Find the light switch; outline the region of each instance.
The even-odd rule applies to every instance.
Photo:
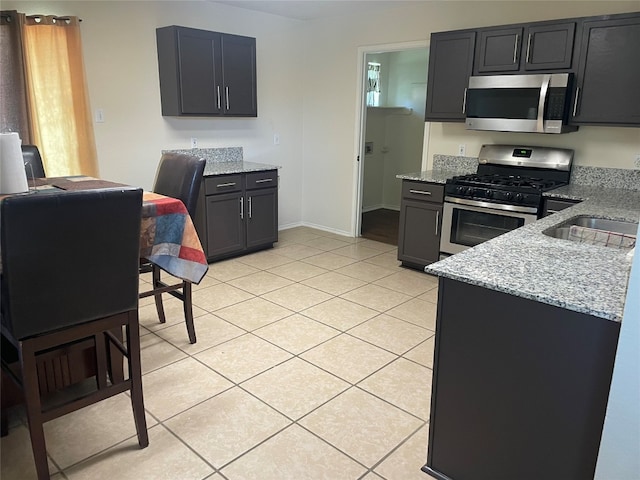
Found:
[[[105,122],[105,118],[104,111],[102,108],[99,108],[95,110],[95,122],[98,123],[103,123]]]

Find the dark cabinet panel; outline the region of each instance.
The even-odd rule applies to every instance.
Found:
[[[277,188],[264,188],[255,190],[247,191],[247,207],[246,232],[246,238],[247,248],[273,243],[277,241]]]
[[[583,23],[581,47],[574,112],[572,124],[595,124],[625,126],[640,126],[640,63],[639,59],[640,31],[640,13],[629,17],[604,20],[588,20]]]
[[[453,32],[435,33],[431,35],[426,109],[425,120],[430,121],[464,121],[465,117],[464,110],[465,95],[468,84],[468,79],[472,72],[476,33],[464,31],[462,32]]]
[[[234,35],[176,26],[170,26],[156,29],[162,112],[166,116],[216,116],[220,115],[237,116],[257,116],[256,83],[256,53],[255,38]]]
[[[207,244],[207,257],[214,257],[245,249],[243,199],[242,192],[235,192],[226,194],[213,195],[206,198]]]
[[[565,209],[575,205],[581,201],[577,200],[563,199],[549,198],[544,198],[542,218]]]
[[[517,28],[504,28],[492,30],[484,30],[480,31],[478,41],[478,47],[476,51],[476,55],[474,73],[501,72],[514,72],[519,70],[520,56],[523,28],[519,27]]]
[[[408,180],[403,180],[399,225],[398,252],[398,260],[407,266],[421,269],[439,259],[440,233],[442,218],[444,186]]]
[[[524,51],[524,69],[528,71],[561,69],[566,70],[571,69],[576,24],[573,21],[568,23],[536,26],[532,25],[527,28],[526,35],[527,43],[523,45]]]

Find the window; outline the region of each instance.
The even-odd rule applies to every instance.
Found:
[[[380,106],[380,63],[368,62],[367,92],[366,105],[369,106]]]

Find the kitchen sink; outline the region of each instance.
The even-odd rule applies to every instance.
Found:
[[[627,249],[635,247],[635,239],[638,229],[638,222],[619,221],[582,215],[573,217],[543,231],[542,233],[550,237],[608,247]]]

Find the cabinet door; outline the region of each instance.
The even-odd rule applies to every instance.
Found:
[[[277,188],[267,188],[263,189],[251,190],[246,192],[247,198],[246,230],[247,234],[247,248],[257,247],[272,244],[278,240],[278,232],[277,228],[278,220]]]
[[[235,116],[257,116],[256,83],[256,43],[255,38],[224,34],[222,38],[222,66],[224,78],[222,95],[224,99],[224,114]]]
[[[466,91],[469,77],[472,71],[475,45],[475,32],[445,32],[431,34],[426,110],[425,119],[429,121],[458,121],[463,122],[465,118],[464,108]]]
[[[572,123],[577,124],[595,124],[625,126],[640,126],[640,66],[638,45],[640,45],[640,14],[629,18],[594,21],[585,21],[583,25],[577,87]]]
[[[221,112],[217,88],[220,83],[221,76],[219,71],[220,65],[218,58],[220,35],[215,33],[190,29],[179,29],[177,38],[178,44],[178,67],[180,84],[181,110],[182,114],[217,114]]]
[[[207,235],[208,257],[213,257],[240,251],[245,248],[244,217],[245,216],[242,191],[232,193],[206,196]]]
[[[530,71],[541,70],[564,69],[570,69],[572,64],[572,58],[575,30],[575,23],[569,23],[539,26],[532,25],[527,28],[526,35],[527,40],[525,54],[524,69]]]
[[[476,54],[474,73],[505,72],[511,72],[519,70],[520,62],[520,53],[522,41],[522,34],[523,30],[520,26],[519,28],[510,28],[480,31],[479,38],[479,43]]]
[[[423,267],[438,260],[439,255],[441,219],[443,207],[439,204],[403,199],[401,207],[399,226],[398,260],[413,266]]]

